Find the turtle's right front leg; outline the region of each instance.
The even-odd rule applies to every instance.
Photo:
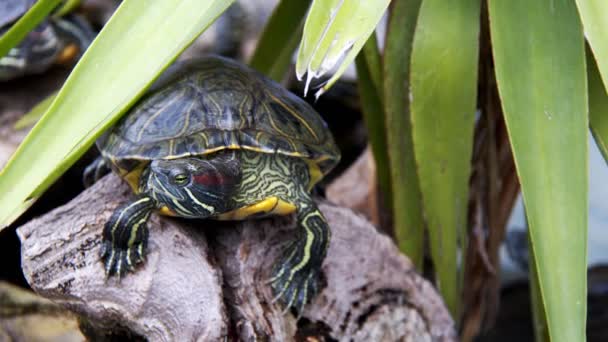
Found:
[[[150,197],[143,195],[117,208],[105,225],[102,238],[101,258],[103,259],[105,267],[105,271],[108,276],[116,273],[120,277],[128,271],[132,271],[135,265],[143,261],[145,257],[148,235],[148,231],[146,223],[152,211],[155,207],[155,201]]]

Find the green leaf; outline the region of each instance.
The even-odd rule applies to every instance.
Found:
[[[381,18],[391,0],[360,1],[350,0],[314,0],[304,26],[304,33],[296,64],[296,73],[299,80],[307,73],[306,91],[312,78],[318,78],[333,70],[338,69],[316,94],[317,97],[331,87],[335,81],[339,78],[361,49]]]
[[[27,113],[22,116],[14,125],[14,130],[20,130],[33,125],[39,120],[48,109],[54,100],[58,92],[55,92],[46,98],[41,101],[37,104]]]
[[[156,0],[152,3],[135,0],[126,0],[122,4],[86,52],[71,74],[47,112],[25,139],[0,175],[0,227],[8,225],[37,197],[88,149],[102,132],[116,121],[166,67],[208,26],[230,5],[232,1],[170,0]]]
[[[591,47],[597,61],[605,87],[608,89],[608,8],[608,1],[602,0],[576,0],[580,16],[584,26],[585,36]]]
[[[383,91],[382,58],[379,49],[376,34],[372,34],[364,45],[362,49],[363,58],[364,58],[372,81],[375,88],[379,95],[381,101],[383,98]],[[357,55],[361,57],[361,54]]]
[[[546,317],[547,317],[543,304],[539,283],[538,273],[534,262],[529,264],[530,294],[533,323],[536,342],[549,342],[550,340],[548,334]],[[529,260],[534,260],[535,258],[534,251],[530,243],[529,254]]]
[[[82,1],[80,0],[63,0],[63,4],[62,5],[53,15],[55,17],[60,17],[65,15],[73,11],[79,6],[80,6]]]
[[[399,248],[409,257],[419,270],[422,270],[423,252],[424,222],[422,212],[419,183],[414,156],[409,108],[409,78],[410,56],[417,16],[421,0],[395,0],[391,9],[383,64],[384,86],[385,126],[392,187],[393,220],[395,233]]]
[[[18,20],[11,27],[5,34],[0,37],[0,57],[5,56],[10,50],[12,48],[18,45],[27,35],[31,31],[43,21],[47,16],[62,0],[39,0]]]
[[[472,155],[477,89],[477,77],[479,45],[480,0],[456,0],[448,2],[441,0],[423,0],[418,18],[412,52],[410,85],[413,140],[425,216],[429,232],[431,252],[440,290],[447,305],[454,317],[459,317],[462,274],[459,270],[458,247],[464,245],[467,230],[468,194]]]
[[[589,110],[590,128],[598,147],[607,163],[608,161],[608,97],[597,66],[592,54],[588,50],[587,57],[587,64],[589,95]]]
[[[355,59],[357,74],[357,79],[363,116],[367,130],[369,143],[370,143],[376,165],[378,184],[388,206],[391,202],[391,194],[390,177],[387,148],[385,131],[384,127],[385,117],[380,95],[378,89],[372,79],[370,68],[365,54],[361,53]],[[376,44],[370,38],[366,44]],[[377,74],[381,77],[383,75]]]
[[[538,275],[538,281],[546,315],[549,334],[552,341],[584,341],[586,314],[586,254],[588,203],[588,145],[587,86],[582,26],[573,0],[489,1],[492,42],[498,86],[521,186],[529,224],[529,233],[535,256],[534,262]]]
[[[299,41],[303,20],[310,3],[308,0],[282,0],[275,9],[265,28],[256,48],[255,53],[251,58],[250,65],[254,68],[278,82],[282,80],[290,66],[294,52]]]

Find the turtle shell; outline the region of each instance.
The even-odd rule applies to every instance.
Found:
[[[155,159],[174,159],[191,156],[201,156],[227,149],[244,149],[267,153],[277,153],[306,159],[312,165],[317,167],[320,174],[313,177],[313,182],[331,170],[340,159],[340,153],[326,124],[317,112],[308,104],[273,81],[245,66],[221,57],[210,56],[176,64],[167,70],[153,86],[147,96],[141,100],[104,136],[97,143],[104,156],[124,175]]]

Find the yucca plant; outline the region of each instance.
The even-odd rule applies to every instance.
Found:
[[[587,133],[589,125],[605,157],[608,124],[605,115],[608,102],[605,88],[608,76],[608,3],[598,0],[483,1],[479,0],[394,0],[390,3],[386,36],[371,35],[390,1],[325,0],[305,1],[280,1],[250,64],[276,79],[281,79],[290,65],[292,53],[299,44],[295,73],[307,83],[327,75],[329,79],[316,93],[318,97],[331,86],[355,57],[365,119],[378,171],[378,183],[392,209],[397,245],[421,268],[426,230],[438,287],[456,320],[462,317],[463,274],[469,240],[469,181],[471,176],[476,124],[504,118],[526,208],[532,257],[532,279],[536,285],[535,308],[539,340],[576,341],[585,340],[586,294],[587,183]],[[92,145],[96,138],[115,122],[173,60],[233,2],[217,0],[156,0],[152,3],[125,0],[91,45],[51,104],[0,175],[0,225],[7,226]],[[41,0],[13,29],[0,39],[0,52],[5,52],[60,0]],[[479,100],[495,80],[499,96],[492,114]],[[504,228],[504,213],[486,227],[491,232]],[[470,338],[477,332],[463,329],[463,337]],[[586,58],[585,41],[591,46]]]

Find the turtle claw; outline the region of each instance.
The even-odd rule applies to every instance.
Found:
[[[288,267],[284,266],[274,272],[275,275],[269,280],[274,294],[273,303],[279,302],[284,307],[283,314],[286,314],[290,309],[294,309],[298,318],[302,315],[303,310],[308,301],[316,295],[318,290],[319,275],[318,271],[314,270],[310,267],[304,267],[296,271],[292,270]]]
[[[106,278],[117,275],[119,279],[128,272],[131,272],[135,270],[135,266],[143,262],[144,258],[145,247],[142,243],[125,249],[117,247],[112,247],[112,243],[109,241],[103,241],[101,252],[101,257],[104,263]]]

